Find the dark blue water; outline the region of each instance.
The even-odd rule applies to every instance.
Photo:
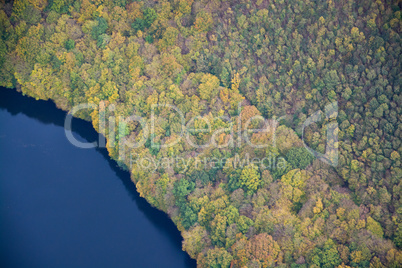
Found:
[[[70,144],[64,134],[64,123],[65,113],[57,109],[53,103],[31,99],[12,90],[0,88],[0,267],[188,267],[196,267],[195,263],[181,248],[181,237],[175,226],[165,214],[153,208],[137,194],[134,184],[130,180],[129,174],[119,169],[104,149],[80,149]],[[89,123],[75,118],[73,124],[74,135],[78,140],[91,142],[97,140],[97,134]]]

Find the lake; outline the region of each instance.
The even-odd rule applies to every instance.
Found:
[[[66,113],[60,110],[50,101],[39,101],[23,96],[15,90],[0,88],[0,267],[193,267],[197,265],[181,248],[181,236],[174,224],[164,213],[152,207],[136,192],[135,185],[131,182],[129,173],[121,170],[114,161],[109,158],[106,148],[80,149],[69,143],[64,132],[64,120]],[[84,142],[93,142],[99,137],[90,123],[77,119],[73,119],[73,133],[77,140]]]

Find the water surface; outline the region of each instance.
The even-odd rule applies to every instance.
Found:
[[[196,267],[195,263],[181,248],[181,237],[176,227],[166,215],[152,207],[137,193],[128,173],[119,169],[114,161],[110,159],[105,149],[80,149],[69,143],[64,133],[64,123],[65,113],[57,109],[52,102],[39,101],[23,96],[14,90],[0,88],[0,267]],[[97,140],[97,134],[90,123],[77,119],[73,119],[74,136],[80,141],[91,142]]]

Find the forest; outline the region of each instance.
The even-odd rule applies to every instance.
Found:
[[[402,91],[401,62],[402,1],[396,0],[232,0],[18,0],[10,1],[0,0],[0,86],[13,88],[33,98],[53,101],[61,110],[70,111],[77,105],[87,103],[97,108],[80,110],[75,116],[91,121],[95,129],[106,137],[109,155],[129,172],[138,192],[153,206],[168,214],[183,235],[183,249],[196,260],[198,267],[371,267],[402,267]],[[329,142],[338,150],[336,166],[323,162],[305,148],[324,154]],[[141,159],[156,161],[169,158],[186,159],[185,164],[161,165],[148,169],[133,163]],[[153,133],[148,136],[141,122],[123,120],[132,115],[155,120]],[[326,106],[336,102],[338,110],[305,127],[305,121],[318,111],[326,116]],[[179,139],[184,121],[187,126],[203,130],[187,133],[188,139]],[[262,165],[253,161],[274,155],[276,165]],[[328,124],[336,124],[337,140],[328,140]],[[122,141],[139,142],[146,136],[143,146],[128,146]],[[225,159],[221,164],[199,161],[198,159]],[[184,115],[172,112],[173,105]],[[216,146],[202,146],[211,141]],[[249,146],[254,143],[268,146]],[[211,137],[211,130],[219,134]]]

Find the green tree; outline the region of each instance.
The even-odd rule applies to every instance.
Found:
[[[144,13],[145,27],[147,28],[151,26],[153,22],[157,19],[157,15],[156,11],[152,8],[148,8],[146,9],[145,9]]]
[[[216,248],[208,250],[207,255],[205,259],[205,263],[206,267],[215,268],[228,268],[233,258],[224,248]]]
[[[179,207],[183,204],[185,203],[186,196],[191,193],[194,189],[195,185],[193,182],[189,182],[189,181],[185,179],[178,180],[180,181],[175,182],[173,192],[176,198],[176,205],[177,203]]]
[[[293,168],[297,168],[304,169],[313,161],[314,157],[314,156],[303,147],[297,147],[299,148],[294,148],[290,149],[286,155],[286,158],[287,162],[291,164]]]
[[[371,217],[369,216],[367,219],[367,229],[372,232],[372,233],[378,237],[382,238],[384,234],[383,230],[380,224]]]
[[[71,39],[68,39],[65,43],[65,48],[68,50],[70,50],[74,48],[75,46],[75,41]]]
[[[136,18],[132,24],[131,25],[131,26],[134,30],[136,32],[140,30],[143,31],[151,26],[153,22],[157,19],[157,15],[156,11],[152,8],[147,8],[144,10],[143,17],[144,18]]]
[[[241,232],[245,234],[254,223],[251,219],[245,216],[242,215],[238,218],[237,223],[238,227]]]
[[[240,185],[246,192],[249,195],[253,194],[258,188],[261,183],[261,178],[260,174],[258,170],[258,167],[253,164],[249,164],[249,165],[245,167],[242,171],[239,179]]]
[[[200,226],[197,226],[192,229],[188,231],[184,231],[183,234],[184,241],[183,242],[183,249],[187,251],[192,258],[197,258],[198,254],[204,249],[207,243],[207,240],[208,234],[204,227]]]
[[[99,36],[105,33],[108,27],[108,24],[106,20],[102,17],[98,17],[96,20],[97,24],[92,28],[92,30],[91,34],[93,39],[97,40]]]
[[[201,79],[201,83],[198,88],[199,92],[200,98],[208,101],[216,94],[219,86],[219,80],[216,76],[209,74],[204,74]]]

